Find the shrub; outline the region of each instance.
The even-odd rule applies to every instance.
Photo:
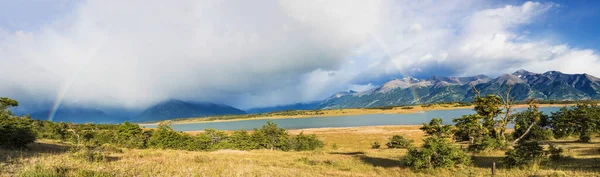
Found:
[[[508,147],[508,143],[501,140],[496,139],[489,136],[483,136],[485,137],[480,138],[475,141],[475,143],[471,144],[468,146],[468,150],[472,152],[483,152],[493,150],[501,149],[505,149]]]
[[[332,146],[333,151],[334,150],[337,150],[338,148],[337,144],[335,142]]]
[[[379,142],[375,141],[372,145],[371,147],[374,149],[379,149],[381,145],[380,144]]]
[[[562,154],[564,150],[562,148],[558,147],[557,148],[554,144],[550,144],[549,149],[550,159],[553,161],[558,161],[564,158],[564,156]]]
[[[529,108],[529,109],[518,113],[514,115],[515,119],[514,121],[515,123],[513,138],[517,139],[523,135],[531,125],[532,123],[536,124],[532,126],[527,135],[525,135],[520,141],[527,140],[546,140],[550,139],[553,135],[551,129],[547,128],[550,124],[550,120],[548,116],[538,111],[537,108]]]
[[[318,139],[317,139],[316,135],[313,134],[309,135],[304,135],[302,131],[301,133],[296,136],[292,139],[291,145],[293,150],[300,151],[314,150],[316,149],[324,147],[324,143]]]
[[[273,150],[276,149],[285,151],[290,149],[290,145],[289,136],[286,130],[282,128],[279,128],[276,124],[269,120],[266,125],[263,125],[261,129],[255,129],[252,135],[253,140],[258,143],[261,148],[269,149]]]
[[[90,162],[104,162],[107,160],[107,156],[103,151],[91,149],[83,148],[80,149],[73,153],[73,157],[84,160]]]
[[[229,138],[231,148],[235,149],[244,150],[248,150],[257,149],[258,147],[258,143],[254,142],[251,135],[245,130],[237,130],[239,131],[234,131]]]
[[[140,125],[129,123],[127,120],[123,123],[118,125],[116,129],[116,134],[117,144],[124,147],[131,148],[142,148],[146,145],[144,145],[143,134],[142,129],[138,126]]]
[[[506,155],[503,160],[504,164],[511,168],[518,167],[529,167],[540,164],[545,158],[545,153],[542,146],[540,146],[538,142],[527,142],[518,145],[513,149],[506,152]]]
[[[0,115],[0,147],[15,148],[22,148],[26,147],[26,145],[35,141],[36,136],[35,132],[31,129],[30,119],[28,118],[15,117],[10,115]]]
[[[32,128],[32,120],[28,117],[18,117],[13,115],[9,108],[18,106],[18,102],[9,98],[0,97],[0,147],[17,148],[22,148],[26,147],[26,145],[35,141],[36,135]]]
[[[414,169],[444,168],[463,165],[467,165],[471,163],[470,157],[463,151],[454,146],[449,142],[442,138],[430,137],[426,139],[425,138],[423,147],[419,150],[416,148],[410,148],[408,154],[404,160],[404,164]]]
[[[407,139],[400,135],[394,135],[386,145],[389,148],[407,148],[411,146],[412,146],[413,140],[411,140]]]
[[[429,124],[423,124],[423,126],[419,129],[425,132],[428,136],[445,137],[451,136],[453,129],[452,125],[443,125],[443,120],[440,118],[433,118],[430,122]]]

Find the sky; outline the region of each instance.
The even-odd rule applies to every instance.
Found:
[[[530,1],[428,0],[419,1],[401,0],[327,0],[284,1],[268,0],[248,1],[184,0],[177,1],[145,0],[118,1],[114,0],[25,0],[21,1],[0,1],[0,96],[19,100],[23,109],[45,108],[58,104],[108,109],[142,109],[158,102],[172,98],[184,100],[223,103],[243,109],[321,100],[337,92],[352,90],[361,91],[371,89],[392,79],[410,76],[421,78],[433,76],[468,76],[480,74],[496,76],[522,69],[537,72],[556,70],[567,73],[585,73],[600,76],[599,40],[600,36],[600,2],[591,0]]]

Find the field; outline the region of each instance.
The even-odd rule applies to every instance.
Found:
[[[490,176],[492,162],[497,162],[497,176],[600,176],[600,137],[595,137],[592,143],[577,143],[572,140],[555,140],[551,141],[564,149],[569,158],[560,162],[551,163],[532,169],[504,169],[500,161],[504,153],[499,151],[473,155],[474,165],[465,168],[439,169],[427,171],[413,171],[402,165],[400,160],[407,153],[406,149],[387,149],[384,145],[392,135],[402,135],[415,141],[418,146],[425,135],[415,126],[374,126],[370,127],[340,128],[324,128],[297,130],[289,130],[289,134],[313,133],[326,143],[325,148],[316,151],[290,152],[263,150],[244,151],[232,150],[222,150],[211,152],[197,152],[178,150],[138,149],[123,149],[112,152],[105,162],[89,162],[75,157],[69,150],[73,145],[40,139],[27,150],[0,150],[0,176],[24,176],[43,173],[72,176],[236,176]],[[370,144],[378,140],[382,145],[382,149],[372,149]]]
[[[231,121],[253,119],[276,119],[299,118],[327,117],[334,116],[362,115],[369,114],[402,114],[413,113],[432,110],[441,110],[464,109],[473,108],[473,106],[467,106],[456,103],[443,104],[416,105],[410,106],[398,106],[375,108],[338,109],[324,110],[294,110],[257,114],[229,115],[204,117],[188,118],[181,118],[170,120],[172,124],[200,123],[201,122],[216,122]],[[539,104],[539,107],[561,107],[575,104]],[[525,104],[518,104],[513,106],[513,108],[526,108],[529,106]],[[146,125],[155,124],[158,122],[152,122],[148,123],[140,123],[140,125]]]

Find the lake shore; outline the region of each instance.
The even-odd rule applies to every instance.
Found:
[[[247,115],[229,116],[225,119],[218,119],[225,116],[217,116],[194,118],[190,118],[171,120],[171,124],[207,123],[212,122],[225,122],[245,120],[279,119],[302,118],[328,117],[341,116],[363,115],[374,114],[406,114],[417,113],[426,111],[443,110],[472,109],[474,106],[460,106],[457,104],[435,104],[430,106],[414,105],[416,106],[401,106],[384,109],[370,108],[348,109],[318,110],[295,111],[293,115],[277,115],[273,113],[269,113],[255,117],[247,118]],[[572,106],[575,104],[538,104],[539,107],[557,107]],[[528,104],[518,104],[513,106],[513,108],[527,108]],[[154,123],[141,123],[140,126],[157,125],[158,122]]]

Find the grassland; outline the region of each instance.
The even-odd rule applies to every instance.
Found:
[[[340,109],[322,110],[294,110],[256,114],[234,115],[211,116],[207,117],[181,118],[170,120],[172,124],[200,123],[205,122],[218,122],[242,120],[253,119],[276,119],[299,118],[329,117],[334,116],[364,115],[367,114],[403,114],[416,113],[425,111],[436,110],[470,109],[474,106],[468,106],[457,103],[450,103],[446,104],[432,104],[424,105],[402,106],[398,106],[375,108]],[[539,104],[540,107],[561,107],[574,104]],[[513,108],[525,108],[529,105],[523,104],[518,104],[513,106]],[[148,123],[142,123],[139,125],[145,125],[156,124],[159,122],[152,122]]]
[[[209,152],[197,152],[178,150],[138,149],[124,149],[110,153],[106,162],[89,162],[75,157],[69,150],[73,145],[51,141],[40,140],[30,145],[28,150],[0,150],[0,176],[23,176],[45,172],[70,176],[224,176],[490,176],[492,162],[498,162],[497,176],[600,176],[600,137],[594,137],[594,143],[578,143],[568,139],[549,141],[565,149],[565,154],[571,157],[560,162],[556,162],[532,169],[505,169],[500,162],[503,155],[502,151],[491,152],[483,154],[473,154],[474,163],[471,167],[451,169],[440,169],[417,172],[403,166],[400,160],[406,153],[406,149],[371,149],[371,143],[378,141],[384,145],[392,135],[402,135],[415,141],[418,146],[425,135],[415,126],[374,126],[370,127],[334,128],[322,128],[298,130],[289,130],[289,134],[313,133],[326,143],[325,148],[316,151],[292,152],[261,150],[246,151],[224,150]]]

